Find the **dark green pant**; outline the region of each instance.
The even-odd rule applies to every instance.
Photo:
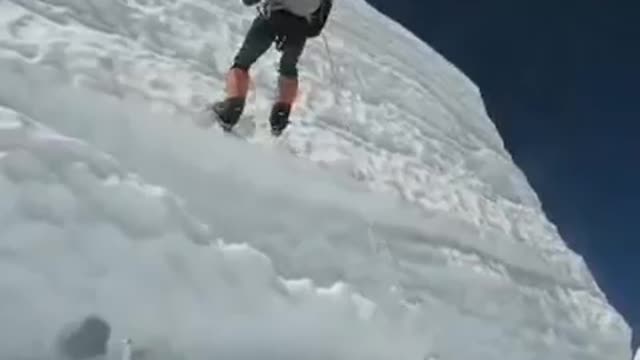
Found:
[[[285,11],[274,11],[268,19],[258,16],[253,22],[239,51],[234,59],[233,67],[248,70],[271,46],[278,37],[285,37],[281,51],[282,53],[280,60],[279,69],[279,73],[283,76],[291,78],[297,78],[298,74],[297,65],[306,43],[306,36],[308,24],[306,19],[294,15]]]

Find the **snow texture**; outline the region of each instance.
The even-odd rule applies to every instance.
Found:
[[[133,338],[134,349],[145,349],[146,358],[285,359],[595,359],[629,360],[630,328],[609,304],[580,257],[567,248],[520,170],[513,163],[484,108],[477,88],[459,71],[417,38],[360,0],[338,0],[326,31],[328,50],[320,39],[310,41],[301,61],[301,95],[292,119],[294,124],[275,147],[265,143],[266,118],[276,83],[277,52],[269,52],[252,70],[252,91],[242,128],[253,146],[195,126],[205,104],[222,96],[223,77],[255,13],[236,0],[9,0],[0,2],[0,266],[0,353],[3,358],[49,359],[55,356],[55,341],[64,327],[90,314],[100,314],[113,328],[109,357],[118,358],[123,338]]]

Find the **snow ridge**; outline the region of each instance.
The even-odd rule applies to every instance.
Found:
[[[430,48],[361,1],[340,0],[327,31],[335,68],[331,68],[322,42],[311,42],[301,62],[302,94],[291,129],[276,152],[260,146],[249,147],[195,127],[192,120],[205,103],[221,95],[222,77],[254,14],[235,0],[123,1],[81,0],[12,0],[0,4],[0,80],[0,102],[16,116],[29,118],[97,148],[71,151],[85,163],[77,175],[88,199],[127,236],[163,237],[166,232],[181,234],[198,243],[210,237],[211,228],[228,243],[245,243],[268,258],[274,272],[287,279],[309,278],[315,286],[330,288],[342,282],[370,301],[381,314],[416,314],[408,329],[398,324],[381,329],[409,335],[406,342],[420,337],[422,346],[406,346],[407,358],[421,358],[426,351],[445,359],[505,356],[524,360],[538,353],[550,359],[600,359],[605,353],[611,358],[628,359],[629,327],[607,303],[582,260],[566,248],[553,225],[545,218],[536,195],[511,160],[485,111],[475,86]],[[253,118],[256,124],[244,123],[257,141],[266,124],[259,114],[266,114],[274,88],[276,53],[269,53],[255,68],[247,119]],[[78,216],[76,200],[57,190],[43,198],[31,194],[36,214],[63,223]],[[102,181],[85,182],[100,174],[119,174],[124,167],[141,176],[124,184],[120,180],[105,194]],[[11,162],[8,178],[40,167],[21,169],[22,160]],[[110,310],[123,316],[117,305],[92,303],[86,310]],[[10,145],[21,128],[10,127],[2,141]],[[44,161],[41,153],[26,155],[25,164]],[[474,341],[463,348],[453,339],[462,335]],[[152,254],[175,244],[155,241]],[[188,314],[184,320],[171,318],[182,326],[193,326]],[[84,160],[82,153],[110,153]],[[9,220],[17,216],[13,207],[5,207]],[[129,199],[139,192],[146,195],[134,202]],[[162,186],[149,187],[142,179]]]

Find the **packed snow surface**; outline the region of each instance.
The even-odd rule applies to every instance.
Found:
[[[155,359],[435,359],[595,359],[629,360],[630,330],[599,289],[581,258],[569,250],[543,212],[537,197],[504,148],[499,135],[486,114],[476,87],[449,63],[415,37],[361,0],[338,0],[326,31],[327,47],[321,39],[310,40],[300,64],[301,93],[290,128],[276,145],[265,142],[267,116],[276,83],[277,52],[268,52],[252,70],[252,92],[241,128],[249,141],[239,141],[198,125],[204,105],[223,95],[223,77],[255,13],[237,0],[6,0],[0,2],[0,270],[0,353],[3,358],[51,359],[56,356],[56,340],[63,327],[89,314],[100,314],[114,329],[108,357],[119,358],[120,339],[130,338]]]

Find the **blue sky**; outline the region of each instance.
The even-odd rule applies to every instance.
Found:
[[[558,226],[563,237],[574,251],[582,255],[610,301],[635,329],[640,332],[640,240],[637,229],[640,224],[640,63],[640,2],[631,0],[602,1],[510,0],[367,0],[373,5],[410,29],[460,68],[479,85],[490,114],[518,165],[523,169],[542,201],[548,217]]]

